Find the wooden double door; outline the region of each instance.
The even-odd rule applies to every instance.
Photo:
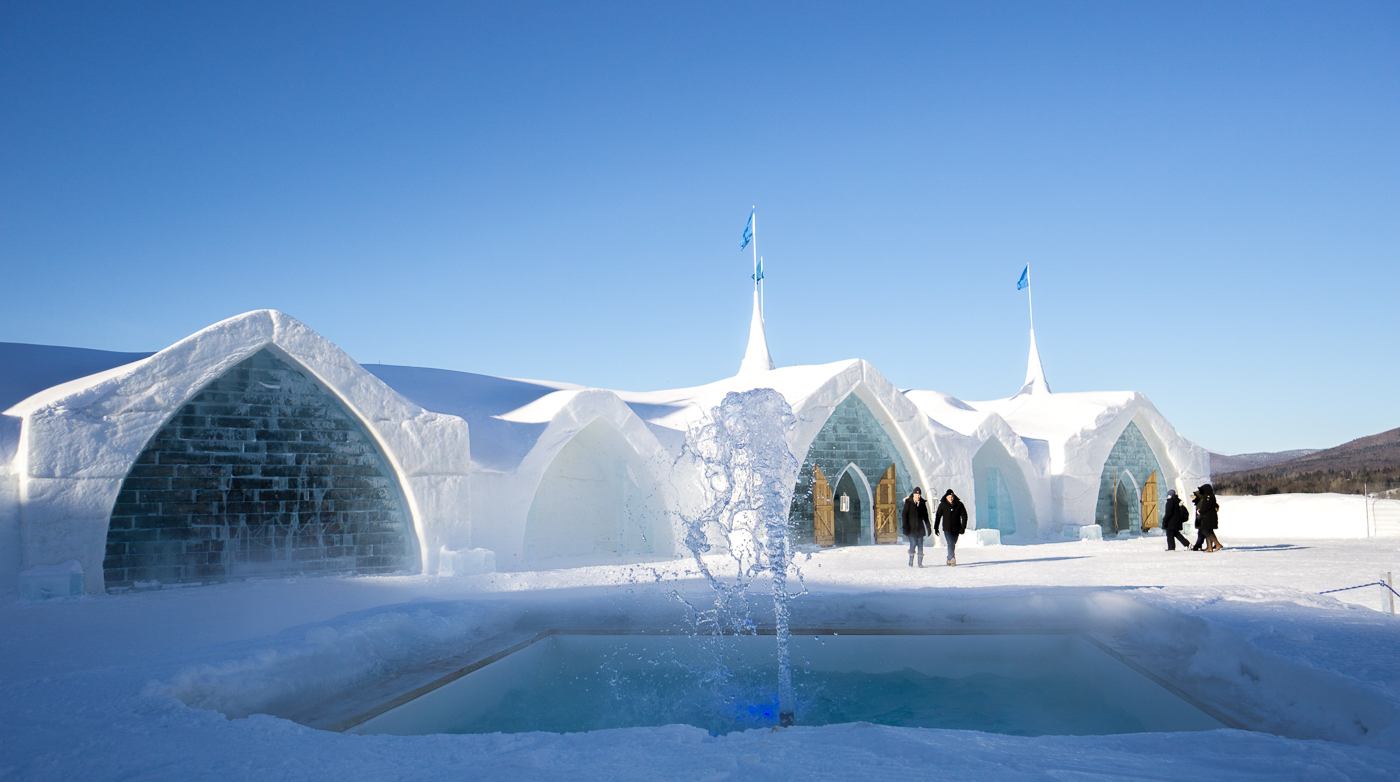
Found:
[[[895,543],[898,539],[898,502],[895,477],[895,465],[891,464],[882,476],[876,488],[872,522],[874,543]],[[832,486],[820,467],[813,465],[813,517],[815,542],[822,547],[833,547],[837,540]]]

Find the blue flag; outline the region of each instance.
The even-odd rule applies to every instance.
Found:
[[[753,237],[753,232],[754,214],[751,210],[751,214],[742,236],[742,243],[740,249],[743,250],[749,245]]]
[[[1020,290],[1029,287],[1028,270],[1029,268],[1027,264],[1017,284],[1017,290]]]
[[[755,274],[750,276],[757,282],[763,280],[764,276],[761,256],[757,265],[757,269]]]

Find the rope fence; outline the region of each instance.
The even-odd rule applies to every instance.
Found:
[[[1361,585],[1324,591],[1317,594],[1326,594],[1363,588],[1373,586],[1381,586],[1388,590],[1396,596],[1400,598],[1400,592],[1398,592],[1390,585],[1382,581],[1378,581]]]
[[[1382,600],[1381,609],[1383,613],[1395,614],[1396,599],[1400,594],[1392,585],[1394,579],[1393,573],[1380,573],[1381,580],[1360,585],[1324,591],[1319,593],[1321,595],[1367,588],[1375,586],[1383,587],[1389,594],[1385,592],[1381,593]]]

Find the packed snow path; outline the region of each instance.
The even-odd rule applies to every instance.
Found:
[[[340,735],[255,713],[365,682],[484,641],[532,616],[538,621],[674,623],[678,612],[670,591],[701,593],[686,561],[451,578],[398,577],[274,580],[36,603],[0,603],[0,779],[69,780],[528,778],[637,779],[911,778],[990,779],[1138,778],[1143,779],[1395,779],[1400,755],[1400,618],[1380,613],[1376,588],[1321,596],[1320,591],[1374,581],[1380,571],[1400,571],[1400,540],[1249,542],[1216,554],[1165,551],[1162,537],[1122,541],[959,548],[959,567],[908,568],[902,546],[849,548],[798,556],[808,594],[796,600],[794,621],[842,626],[1005,626],[1037,621],[1099,633],[1148,668],[1235,701],[1242,712],[1295,739],[1259,732],[1025,738],[969,732],[895,728],[860,724],[740,733],[717,737],[684,725],[591,733],[396,737]],[[235,719],[188,702],[255,716]]]

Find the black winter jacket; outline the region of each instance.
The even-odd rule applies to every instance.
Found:
[[[911,494],[905,501],[903,509],[903,516],[902,533],[907,537],[927,537],[930,533],[930,521],[927,500],[921,496],[916,506]]]
[[[934,525],[935,533],[939,532],[940,525],[949,535],[962,535],[966,530],[968,515],[964,504],[954,494],[950,503],[945,495],[944,499],[940,501],[936,514]]]
[[[1170,496],[1167,501],[1164,509],[1163,520],[1164,531],[1168,533],[1180,532],[1184,525],[1190,519],[1190,513],[1186,509],[1178,496]]]
[[[1213,487],[1209,484],[1204,484],[1197,489],[1197,509],[1196,526],[1198,530],[1213,532],[1218,528],[1218,515],[1219,507],[1214,494]]]

